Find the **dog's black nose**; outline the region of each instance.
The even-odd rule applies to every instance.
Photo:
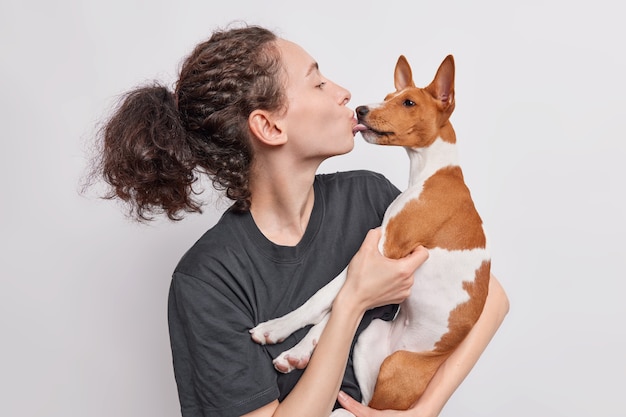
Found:
[[[365,117],[369,112],[369,108],[366,106],[358,106],[356,109],[356,113],[358,117]]]

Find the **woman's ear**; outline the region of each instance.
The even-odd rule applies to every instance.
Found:
[[[287,136],[285,130],[283,129],[281,119],[276,117],[276,115],[264,110],[255,110],[250,115],[248,121],[249,128],[255,137],[261,142],[266,145],[272,146],[283,145],[287,140]]]

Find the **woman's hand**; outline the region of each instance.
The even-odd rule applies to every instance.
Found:
[[[354,307],[362,311],[383,305],[400,303],[409,296],[413,282],[415,270],[428,259],[428,251],[423,247],[418,247],[410,254],[404,258],[398,259],[390,259],[383,256],[378,249],[378,245],[381,235],[381,229],[377,228],[369,231],[362,245],[349,264],[346,281],[336,299],[335,303],[339,302],[343,303],[347,302],[354,303]]]
[[[338,396],[338,400],[341,406],[345,409],[353,414],[357,417],[399,417],[406,413],[405,411],[391,410],[378,410],[370,408],[353,399],[353,398],[341,391],[340,391]]]

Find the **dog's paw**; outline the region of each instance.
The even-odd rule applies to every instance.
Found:
[[[310,357],[293,357],[288,354],[283,353],[273,361],[274,366],[276,370],[284,374],[289,373],[295,369],[301,369],[305,368],[308,364]]]
[[[249,330],[252,338],[256,343],[263,345],[281,343],[290,333],[285,334],[285,326],[281,324],[280,318],[264,322]]]
[[[303,369],[307,366],[317,341],[312,339],[312,343],[300,343],[288,350],[282,353],[276,358],[273,361],[275,369],[282,373],[288,373],[296,369]]]

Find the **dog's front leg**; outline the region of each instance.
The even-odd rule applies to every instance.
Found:
[[[288,373],[295,369],[302,369],[307,366],[314,349],[328,321],[330,315],[327,313],[321,321],[313,326],[307,333],[305,337],[292,348],[283,352],[277,357],[273,361],[275,369],[283,373]]]
[[[335,297],[345,282],[347,268],[329,283],[316,292],[313,296],[297,309],[281,317],[261,323],[249,331],[253,340],[260,344],[274,344],[280,342],[297,330],[311,324],[318,324],[328,315]]]

